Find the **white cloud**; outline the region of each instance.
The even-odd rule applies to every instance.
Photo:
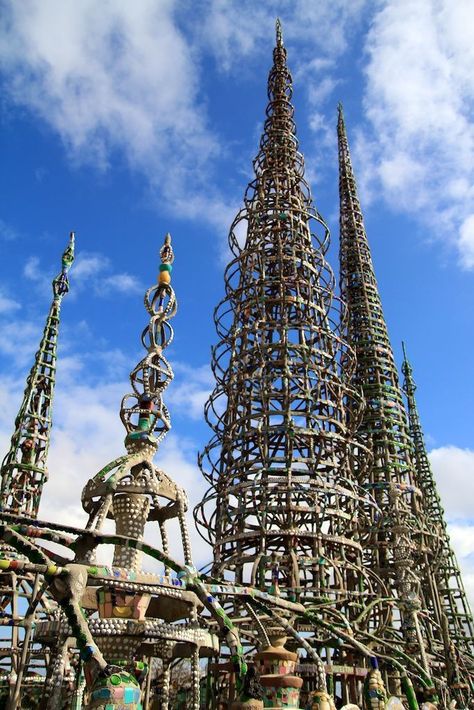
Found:
[[[0,314],[4,314],[11,313],[20,309],[21,307],[19,303],[15,300],[4,294],[4,293],[0,292]]]
[[[467,268],[474,268],[474,214],[470,214],[465,218],[460,227],[459,248],[461,252],[463,265]]]
[[[430,453],[430,460],[435,474],[441,497],[449,519],[454,521],[463,520],[474,520],[472,505],[474,498],[474,451],[467,449],[462,449],[455,446],[445,446],[433,449]]]
[[[19,235],[16,229],[4,221],[5,220],[0,219],[0,239],[7,241],[12,241],[18,238]]]
[[[389,204],[396,210],[406,211],[416,216],[431,232],[457,247],[462,265],[467,268],[474,267],[472,214],[474,209],[474,125],[472,118],[474,99],[474,5],[468,0],[384,0],[373,21],[366,41],[367,65],[365,69],[367,83],[364,99],[365,111],[371,130],[357,136],[355,155],[361,160],[362,182],[368,183],[369,194],[380,190]]]
[[[85,288],[92,286],[96,294],[104,296],[116,294],[116,292],[127,293],[141,293],[145,290],[136,277],[127,273],[110,273],[112,266],[109,258],[99,253],[82,252],[78,256],[73,268],[72,276],[76,284],[76,290],[80,291]]]
[[[108,293],[120,292],[123,293],[142,293],[144,290],[137,278],[127,273],[118,273],[107,277],[103,281],[101,285],[101,292]]]
[[[58,0],[28,0],[19,4],[9,0],[5,5],[2,57],[8,98],[31,110],[57,132],[74,162],[90,162],[106,170],[113,152],[124,154],[131,168],[144,174],[150,183],[152,195],[161,194],[160,209],[167,208],[184,217],[204,219],[220,229],[228,227],[234,213],[233,200],[225,194],[213,175],[216,161],[227,153],[214,128],[209,127],[202,90],[201,61],[210,53],[214,55],[218,69],[243,71],[242,58],[270,50],[275,18],[280,13],[284,24],[285,41],[299,43],[291,61],[295,73],[303,72],[311,101],[327,101],[337,83],[333,75],[337,63],[327,62],[343,53],[362,16],[368,0],[337,0],[315,3],[310,0],[297,0],[289,6],[279,0],[270,0],[264,4],[246,0],[240,4],[206,0],[196,6],[197,23],[176,15],[183,11],[177,0],[143,0],[133,3],[62,2]],[[180,28],[181,20],[187,27],[186,37]],[[322,57],[315,61],[314,47]]]
[[[311,0],[296,0],[290,4],[275,0],[269,0],[264,3],[256,3],[251,0],[244,0],[238,3],[225,3],[218,0],[211,0],[208,12],[204,22],[204,31],[207,43],[217,58],[219,67],[225,71],[241,69],[241,59],[262,51],[268,52],[268,45],[274,40],[269,34],[278,14],[281,18],[285,45],[297,41],[311,46],[313,53],[316,46],[319,55],[335,57],[339,55],[347,49],[348,35],[353,32],[367,4],[366,0],[358,0],[348,3],[344,0],[336,0],[316,3]],[[306,52],[304,59],[311,61]]]
[[[23,271],[23,275],[29,280],[35,283],[36,287],[41,294],[45,296],[50,295],[52,298],[52,288],[51,281],[40,267],[40,259],[36,256],[31,256],[26,261]]]
[[[0,323],[0,353],[14,358],[15,365],[21,367],[33,360],[32,359],[41,337],[42,328],[38,324],[27,320],[22,320],[6,321],[2,320]]]
[[[136,277],[125,272],[110,273],[112,266],[109,258],[102,254],[83,251],[77,256],[71,271],[70,279],[73,284],[70,297],[74,297],[84,289],[93,289],[94,293],[99,296],[113,295],[117,293],[141,293],[145,290]],[[51,280],[40,267],[40,262],[38,256],[33,256],[27,259],[24,269],[24,276],[35,283],[40,291],[45,295],[51,291]]]
[[[180,362],[172,364],[176,375],[176,380],[167,391],[166,395],[167,401],[173,411],[178,412],[195,420],[203,419],[204,406],[214,385],[214,380],[211,370],[209,366],[193,367]]]
[[[104,256],[100,254],[84,252],[80,252],[74,263],[74,276],[77,281],[83,281],[98,275],[101,272],[109,267],[109,260]]]
[[[449,531],[453,548],[457,556],[463,575],[464,583],[474,611],[474,518],[472,504],[474,497],[474,451],[469,449],[462,449],[455,446],[444,446],[432,450],[429,455],[438,488],[445,511]]]
[[[207,168],[220,149],[214,134],[206,125],[206,114],[199,97],[199,66],[197,50],[187,43],[176,22],[178,3],[168,0],[158,3],[153,0],[142,0],[132,3],[63,2],[59,0],[26,0],[23,4],[10,1],[4,4],[2,57],[8,96],[17,103],[27,107],[48,124],[59,134],[71,158],[78,163],[88,162],[106,170],[113,151],[121,151],[132,168],[145,174],[154,188],[165,194],[166,206],[177,210],[184,216],[195,213],[193,202],[208,194],[207,210],[199,212],[201,219],[208,214],[211,221],[218,219],[216,213],[208,207],[215,196],[218,211],[223,200],[207,185],[201,190],[195,186],[205,178]]]

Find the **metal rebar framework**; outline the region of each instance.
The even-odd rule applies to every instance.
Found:
[[[310,190],[304,176],[304,160],[298,149],[292,103],[292,84],[279,24],[268,85],[268,107],[259,153],[254,161],[255,178],[249,183],[242,208],[230,229],[229,244],[234,257],[225,270],[226,295],[214,313],[219,342],[213,349],[212,365],[217,384],[205,408],[206,418],[215,434],[200,457],[200,466],[211,487],[194,514],[202,534],[213,546],[212,575],[267,591],[303,605],[304,610],[317,616],[264,621],[264,626],[305,631],[312,637],[309,646],[319,652],[334,691],[348,702],[361,702],[361,684],[368,671],[368,659],[356,642],[361,629],[378,637],[390,616],[383,603],[388,593],[379,576],[363,564],[362,530],[367,530],[378,513],[372,497],[357,484],[356,476],[366,465],[367,447],[353,439],[363,401],[351,384],[355,366],[354,356],[340,332],[340,305],[334,295],[334,278],[324,256],[330,238],[327,226],[313,205]],[[234,607],[233,621],[240,624],[242,638],[259,646],[259,630],[255,620]],[[344,626],[349,635],[335,639]]]
[[[438,553],[432,564],[427,582],[433,584],[434,590],[429,596],[437,602],[433,612],[433,618],[442,630],[448,684],[459,707],[466,707],[469,697],[474,694],[474,623],[468,599],[464,587],[457,559],[451,545],[443,508],[427,452],[415,396],[416,386],[411,365],[406,354],[405,344],[403,342],[403,354],[402,373],[404,377],[403,388],[406,396],[409,421],[409,429],[413,447],[413,459],[417,475],[418,484],[422,492],[424,509],[428,518],[439,535]]]
[[[2,507],[11,512],[18,512],[33,517],[37,515],[44,484],[48,478],[47,469],[47,459],[52,423],[51,412],[54,392],[61,302],[63,297],[69,290],[68,271],[74,260],[74,233],[71,232],[69,244],[62,256],[62,271],[52,282],[53,298],[38,351],[35,356],[35,360],[27,380],[22,402],[15,421],[15,429],[11,441],[10,448],[3,460],[1,468]]]
[[[381,520],[373,519],[364,548],[365,562],[387,582],[391,595],[396,602],[386,640],[418,659],[424,670],[429,687],[424,689],[418,682],[417,689],[429,698],[433,697],[431,683],[435,683],[443,703],[454,697],[449,687],[447,669],[449,662],[440,614],[440,597],[434,572],[442,545],[442,519],[431,515],[432,492],[427,496],[426,479],[423,472],[414,465],[411,441],[406,412],[377,284],[351,160],[342,109],[339,105],[338,129],[340,208],[340,276],[341,294],[349,307],[346,328],[349,342],[356,352],[357,364],[353,384],[362,390],[367,405],[356,436],[372,450],[372,463],[359,478],[359,483],[372,493],[382,513]],[[388,686],[396,692],[396,681],[387,677]]]
[[[27,380],[22,402],[16,418],[9,451],[4,458],[1,468],[2,509],[14,514],[36,517],[44,485],[47,479],[47,458],[51,435],[52,419],[52,407],[54,391],[61,302],[64,295],[69,291],[68,272],[74,260],[74,233],[70,233],[69,243],[62,256],[62,272],[52,281],[53,297],[40,345]],[[42,648],[31,645],[31,632],[35,617],[42,618],[53,610],[54,605],[46,599],[38,608],[28,614],[28,607],[40,589],[39,577],[12,566],[0,573],[1,602],[0,637],[0,697],[11,708],[17,707],[21,695],[24,703],[33,708],[42,690],[47,659]],[[4,543],[0,547],[0,557],[13,554],[11,550]]]
[[[191,685],[189,704],[192,710],[200,710],[200,657],[217,654],[220,634],[233,654],[232,670],[240,683],[245,676],[246,669],[237,631],[218,601],[193,567],[186,517],[187,501],[185,491],[152,462],[158,446],[170,428],[169,414],[162,395],[173,376],[173,370],[162,352],[174,338],[170,321],[177,309],[176,297],[170,284],[173,258],[171,239],[168,234],[160,252],[161,260],[158,282],[146,292],[145,301],[150,321],[141,336],[146,353],[130,374],[132,392],[123,398],[120,415],[127,433],[125,440],[126,453],[105,466],[84,487],[81,501],[90,518],[85,529],[42,521],[27,515],[0,511],[0,539],[5,549],[0,567],[7,573],[33,575],[42,582],[27,611],[27,617],[47,592],[57,603],[61,613],[36,622],[34,641],[52,650],[40,708],[60,710],[67,701],[64,692],[67,659],[70,655],[75,662],[72,683],[74,706],[105,710],[150,708],[153,702],[164,710],[170,707],[170,666],[181,659],[190,659]],[[168,555],[168,525],[171,520],[177,523],[184,561],[178,562]],[[146,522],[154,523],[161,538],[161,550],[143,541]],[[98,562],[98,547],[113,544],[115,552],[111,566]],[[148,573],[141,568],[144,554],[164,565],[163,572]],[[103,524],[108,517],[115,522],[115,534],[104,533]],[[153,683],[148,668],[159,664],[159,672]],[[45,543],[54,542],[61,552],[50,551]],[[204,607],[209,615],[205,623],[199,615]],[[211,619],[216,632],[209,629]]]

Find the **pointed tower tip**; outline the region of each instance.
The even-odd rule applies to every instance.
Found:
[[[402,341],[402,348],[404,359],[407,360],[407,356],[405,343],[406,342]]]
[[[344,122],[344,118],[343,105],[341,101],[339,101],[338,104],[337,108],[338,112],[338,120],[342,122]]]
[[[276,21],[275,25],[276,29],[276,45],[279,46],[283,46],[283,41],[282,26],[281,22],[279,18],[277,18]]]

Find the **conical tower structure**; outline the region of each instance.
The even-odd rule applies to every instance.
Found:
[[[277,595],[319,615],[317,625],[306,618],[293,619],[293,628],[307,633],[326,665],[329,686],[346,701],[359,702],[362,682],[368,671],[368,658],[351,644],[360,627],[378,633],[386,620],[380,610],[381,582],[372,571],[363,567],[359,530],[368,527],[373,500],[358,486],[352,471],[355,452],[352,440],[362,402],[350,385],[355,359],[338,329],[340,314],[334,295],[334,278],[324,256],[329,240],[329,230],[313,204],[296,135],[291,80],[279,23],[268,84],[268,104],[260,149],[254,163],[255,176],[245,193],[244,206],[231,227],[229,241],[233,257],[225,272],[226,296],[216,309],[215,320],[220,341],[213,351],[213,369],[217,384],[206,406],[206,418],[215,433],[199,460],[211,488],[196,513],[204,537],[208,536],[215,552],[211,575]],[[241,618],[242,638],[251,644],[252,620],[247,609]],[[282,632],[277,623],[265,620],[267,634]],[[253,643],[258,646],[259,629],[254,625]],[[357,455],[362,459],[363,447],[358,446]],[[343,626],[349,634],[337,636]]]
[[[416,386],[411,365],[406,354],[405,344],[403,344],[404,357],[402,367],[404,378],[403,389],[406,395],[409,419],[409,426],[413,447],[413,459],[417,474],[417,480],[423,495],[423,502],[426,514],[430,522],[439,533],[438,553],[434,561],[427,581],[433,588],[432,596],[437,603],[432,613],[436,622],[442,628],[449,686],[460,707],[466,707],[469,696],[474,693],[474,624],[468,599],[464,587],[456,556],[451,545],[443,508],[428,456],[415,396]]]
[[[68,246],[63,253],[61,272],[52,282],[53,296],[42,338],[27,380],[22,402],[14,424],[14,433],[11,440],[10,448],[3,461],[1,471],[2,511],[36,518],[44,484],[47,479],[47,458],[50,442],[52,422],[52,406],[54,391],[61,302],[64,295],[69,291],[68,272],[74,260],[74,233],[71,232]],[[0,697],[5,701],[8,697],[8,708],[17,707],[21,693],[24,701],[32,709],[43,684],[46,660],[43,651],[30,645],[34,612],[27,614],[27,607],[40,589],[40,581],[38,576],[16,570],[11,568],[0,573],[1,600],[0,604],[2,633],[0,639]],[[46,599],[38,609],[39,616],[44,616],[49,604]],[[0,547],[0,557],[4,557],[7,549],[3,543]]]
[[[394,599],[390,633],[385,642],[390,646],[396,643],[399,649],[419,661],[424,670],[423,683],[417,687],[429,698],[433,697],[431,687],[434,682],[444,701],[448,696],[447,661],[439,613],[439,594],[431,572],[439,551],[441,522],[431,517],[429,504],[425,498],[424,482],[412,460],[412,445],[403,398],[378,288],[351,161],[342,109],[339,105],[338,130],[340,206],[340,274],[341,294],[348,306],[347,333],[349,342],[356,352],[357,366],[353,383],[362,390],[366,403],[364,414],[358,430],[358,439],[372,450],[373,461],[358,481],[374,496],[382,513],[381,518],[372,521],[365,543],[365,563],[386,581],[389,595]],[[388,684],[394,692],[398,692],[395,678]]]

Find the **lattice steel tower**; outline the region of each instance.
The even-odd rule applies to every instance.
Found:
[[[433,585],[436,591],[433,597],[437,602],[433,616],[442,629],[448,675],[448,682],[459,707],[465,707],[470,694],[474,694],[474,626],[471,609],[464,587],[456,557],[451,545],[443,508],[429,460],[415,397],[416,386],[413,376],[413,372],[403,343],[404,358],[402,368],[404,379],[403,388],[407,399],[410,433],[413,446],[413,459],[417,474],[417,481],[423,495],[425,511],[439,535],[438,553],[433,563],[429,583]]]
[[[3,461],[1,469],[2,487],[2,506],[6,510],[36,517],[44,484],[47,479],[47,457],[49,448],[52,421],[51,414],[55,383],[58,333],[62,298],[69,290],[68,271],[74,259],[74,233],[71,233],[69,244],[62,256],[62,271],[52,282],[53,300],[47,317],[43,336],[27,381],[21,406],[15,420],[15,429],[11,441],[10,448]]]
[[[44,485],[47,479],[47,458],[50,441],[52,421],[51,411],[54,392],[59,324],[62,298],[69,290],[68,271],[74,260],[74,233],[70,233],[70,242],[63,254],[61,272],[52,282],[53,300],[49,310],[41,342],[27,380],[22,402],[14,424],[14,430],[9,449],[2,463],[1,475],[2,511],[36,518]],[[0,638],[0,701],[9,697],[8,708],[15,708],[22,692],[24,702],[30,707],[35,707],[36,685],[39,693],[44,679],[45,659],[42,651],[30,645],[34,609],[25,621],[28,605],[39,589],[40,585],[39,577],[11,569],[0,573],[1,598],[0,603],[0,625],[3,629]],[[49,603],[46,599],[38,611],[43,615]],[[6,550],[3,542],[0,546],[0,559]]]
[[[367,671],[367,659],[346,640],[330,638],[338,629],[359,628],[378,633],[386,621],[380,609],[381,582],[371,570],[363,568],[359,529],[368,527],[372,500],[358,485],[351,470],[355,451],[351,445],[362,403],[349,383],[354,367],[353,354],[339,333],[340,310],[334,298],[334,277],[324,257],[329,241],[329,229],[313,205],[310,190],[304,176],[304,160],[298,149],[292,104],[292,84],[279,24],[268,85],[268,105],[260,150],[254,162],[255,177],[249,185],[244,198],[245,205],[230,229],[229,244],[234,257],[225,271],[226,295],[214,314],[220,341],[213,351],[213,368],[217,384],[206,406],[206,417],[215,434],[200,458],[201,467],[212,488],[196,511],[203,535],[208,535],[214,551],[213,576],[235,580],[304,604],[307,611],[318,609],[320,625],[299,619],[294,627],[314,634],[311,644],[319,650],[334,684],[347,700],[359,701],[360,684]],[[357,447],[357,471],[364,453],[362,446]]]
[[[372,450],[373,462],[358,480],[373,494],[382,512],[382,517],[372,521],[365,544],[365,563],[386,581],[391,595],[397,600],[391,620],[392,630],[385,640],[389,647],[394,645],[418,659],[424,670],[426,683],[434,681],[445,702],[449,699],[448,669],[450,660],[442,627],[440,595],[433,572],[440,558],[440,541],[443,536],[442,518],[432,516],[431,495],[427,495],[425,474],[415,466],[412,457],[412,444],[396,366],[384,316],[354,177],[342,110],[339,106],[338,131],[340,194],[340,273],[341,293],[348,306],[347,334],[349,342],[356,352],[357,366],[353,384],[362,390],[367,403],[358,432],[359,439]],[[432,692],[426,688],[425,693],[429,698]]]

